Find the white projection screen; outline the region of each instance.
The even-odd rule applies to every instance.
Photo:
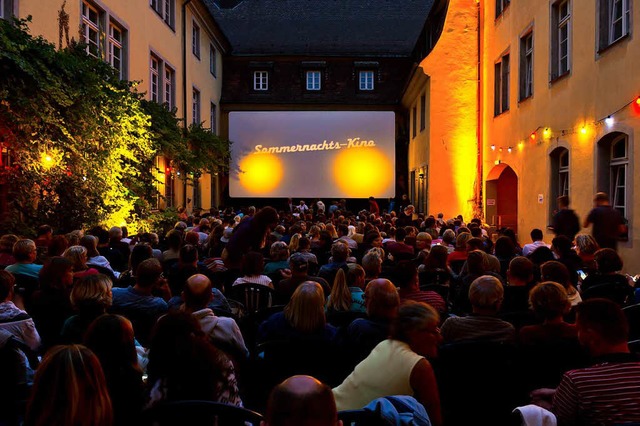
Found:
[[[395,188],[395,113],[387,111],[282,111],[248,112],[242,111],[229,113],[229,138],[232,142],[229,191],[231,197],[276,198],[296,197],[333,198],[386,198],[394,196]]]

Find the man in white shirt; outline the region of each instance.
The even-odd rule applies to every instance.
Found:
[[[543,241],[543,234],[542,230],[536,228],[531,231],[530,235],[533,242],[525,245],[523,248],[523,256],[529,256],[533,251],[542,246],[548,247],[550,246]]]

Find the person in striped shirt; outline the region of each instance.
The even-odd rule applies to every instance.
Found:
[[[539,389],[532,392],[533,403],[549,409],[556,415],[559,425],[612,425],[633,422],[640,422],[640,361],[630,351],[627,343],[628,333],[628,324],[623,312],[614,302],[604,299],[590,299],[577,306],[577,316],[576,323],[580,342],[589,352],[595,362],[591,367],[567,371],[557,389]]]

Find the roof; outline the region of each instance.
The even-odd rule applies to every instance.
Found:
[[[216,20],[231,43],[233,55],[274,55],[363,56],[410,56],[435,0],[245,0],[232,8],[219,8],[213,0],[204,0]]]

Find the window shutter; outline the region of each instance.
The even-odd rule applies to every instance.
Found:
[[[501,63],[496,63],[494,67],[494,115],[499,115],[501,112]]]
[[[557,4],[553,6],[551,21],[551,47],[550,51],[551,55],[551,59],[550,80],[553,80],[559,76],[559,27],[558,29],[559,21],[559,5]]]
[[[510,60],[509,55],[505,55],[502,59],[502,112],[509,110],[509,89],[510,67]]]
[[[524,100],[527,96],[527,90],[526,83],[527,79],[526,50],[526,36],[520,39],[520,45],[519,68],[519,100]]]
[[[609,45],[610,19],[610,11],[609,4],[610,0],[599,0],[599,40],[599,50],[603,50],[605,48]]]

